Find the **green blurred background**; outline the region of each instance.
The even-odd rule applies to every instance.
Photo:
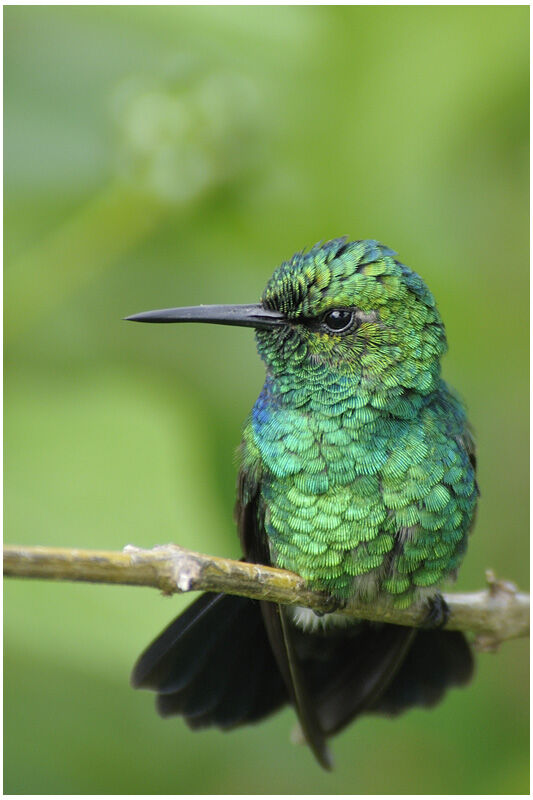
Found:
[[[222,328],[133,326],[120,322],[125,314],[167,305],[256,301],[273,269],[296,250],[339,235],[383,240],[426,279],[437,298],[450,338],[444,373],[466,399],[477,436],[481,501],[476,529],[457,587],[481,589],[488,566],[525,589],[528,582],[528,39],[528,8],[516,6],[427,7],[5,7],[5,539],[12,543],[121,549],[127,542],[146,547],[170,541],[205,552],[238,557],[232,514],[240,426],[262,385],[263,370],[250,332]],[[415,711],[397,721],[364,719],[335,739],[336,772],[321,772],[305,749],[288,742],[295,715],[288,709],[260,726],[231,733],[191,733],[181,720],[161,721],[155,714],[151,695],[130,690],[129,669],[142,648],[191,598],[163,599],[152,589],[10,581],[5,584],[5,792],[12,793],[524,793],[528,791],[528,641],[510,641],[497,655],[479,655],[476,679],[467,690],[453,692],[433,712]]]

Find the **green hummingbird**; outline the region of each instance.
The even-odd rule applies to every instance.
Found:
[[[421,277],[396,259],[394,251],[374,240],[349,241],[342,237],[298,253],[274,271],[258,304],[201,306],[150,311],[126,319],[154,323],[198,322],[254,327],[258,351],[266,367],[266,381],[243,430],[235,514],[245,560],[292,570],[341,605],[352,599],[404,608],[427,603],[428,625],[422,629],[354,621],[335,613],[319,616],[312,611],[208,592],[193,603],[142,653],[132,673],[133,686],[156,690],[158,712],[163,716],[181,714],[192,729],[210,726],[226,729],[260,720],[288,702],[295,707],[304,737],[321,765],[330,769],[331,759],[326,740],[364,712],[395,715],[411,707],[435,705],[449,686],[468,683],[474,662],[463,633],[442,630],[448,611],[438,589],[444,580],[454,577],[463,557],[479,494],[476,482],[474,444],[462,403],[441,377],[441,359],[447,348],[444,326],[433,297]]]

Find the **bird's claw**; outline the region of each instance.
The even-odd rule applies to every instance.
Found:
[[[427,612],[421,627],[428,629],[438,629],[444,627],[448,622],[450,615],[450,611],[448,606],[442,595],[440,593],[428,599],[427,604]]]
[[[332,595],[326,595],[325,599],[327,606],[324,610],[314,610],[315,616],[322,617],[326,615],[331,614],[343,609],[347,606],[347,601],[344,599],[340,599]]]

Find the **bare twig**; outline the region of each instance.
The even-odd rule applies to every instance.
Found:
[[[147,550],[128,545],[123,552],[40,547],[4,546],[4,572],[6,576],[156,587],[166,595],[197,590],[222,592],[285,604],[296,604],[322,612],[332,611],[331,600],[319,592],[308,590],[302,578],[288,571],[196,553],[171,544]],[[492,572],[487,572],[488,588],[477,592],[445,594],[445,599],[451,612],[446,628],[474,632],[478,649],[494,650],[503,640],[529,635],[529,595],[518,591],[512,583],[496,580]],[[405,609],[352,603],[340,612],[352,618],[387,622],[416,627],[423,623],[427,609],[420,606]]]

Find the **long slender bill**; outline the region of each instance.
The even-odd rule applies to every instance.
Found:
[[[126,317],[124,320],[148,323],[182,323],[187,322],[220,324],[267,329],[277,327],[286,323],[286,318],[282,313],[264,308],[261,304],[242,305],[204,305],[156,310],[144,312]]]

